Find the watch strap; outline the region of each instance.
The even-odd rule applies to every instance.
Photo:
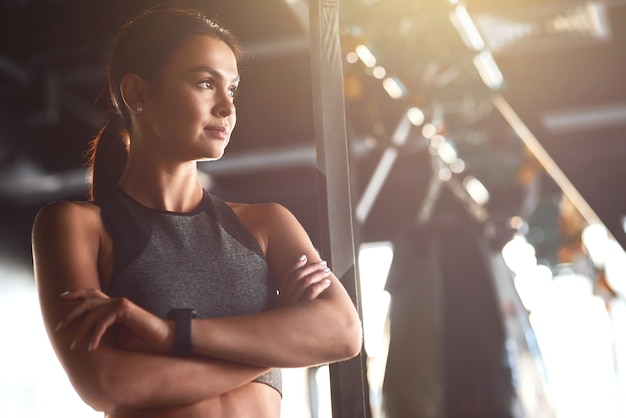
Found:
[[[189,356],[193,353],[193,349],[191,331],[191,325],[192,319],[196,317],[196,312],[192,309],[186,309],[176,308],[169,311],[167,315],[167,318],[174,321],[174,331],[173,354],[178,356],[185,357]]]

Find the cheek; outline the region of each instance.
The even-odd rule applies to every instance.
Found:
[[[161,90],[153,99],[157,107],[160,108],[160,113],[166,117],[170,114],[186,114],[196,106],[193,95],[184,87],[177,85],[168,85]]]
[[[160,115],[167,124],[173,129],[183,132],[195,131],[198,127],[202,125],[205,118],[202,107],[188,100],[173,100],[163,108],[163,111]]]

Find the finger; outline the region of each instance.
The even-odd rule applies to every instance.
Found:
[[[87,348],[89,352],[95,350],[99,347],[101,340],[108,329],[109,330],[117,321],[118,315],[114,313],[109,313],[109,314],[101,318],[94,324],[93,328]]]
[[[85,347],[90,351],[99,345],[100,340],[106,331],[116,322],[119,315],[119,304],[111,303],[101,304],[85,312],[78,323],[76,331],[71,348],[73,349],[81,347]]]
[[[303,300],[312,300],[316,299],[319,295],[331,285],[331,279],[325,278],[320,281],[313,284],[309,286],[303,296]]]
[[[308,259],[306,254],[304,254],[299,257],[297,261],[295,261],[289,266],[285,269],[286,275],[289,276],[293,274],[296,270],[300,268],[306,264]]]
[[[68,329],[83,315],[87,312],[96,308],[102,304],[104,300],[93,298],[79,300],[81,302],[70,310],[57,325],[55,328],[55,331],[60,332],[64,331]]]
[[[72,327],[72,326],[89,308],[87,302],[84,302],[70,310],[56,326],[55,329],[56,332],[62,332],[67,330]]]
[[[75,321],[76,325],[75,335],[72,344],[72,349],[79,347],[90,347],[94,333],[98,328],[98,323],[102,321],[106,321],[107,316],[111,314],[111,304],[91,304],[89,307],[86,302],[83,306],[85,312]]]
[[[104,305],[98,320],[94,323],[92,332],[90,349],[95,349],[99,346],[100,341],[108,330],[117,323],[126,323],[130,317],[130,313],[134,306],[127,298],[118,298],[114,300],[110,300],[106,305]]]
[[[73,300],[91,298],[101,298],[106,299],[110,298],[99,289],[90,288],[88,289],[74,289],[63,292],[58,296],[64,300]]]
[[[311,290],[311,286],[317,285],[319,283],[328,278],[331,273],[330,269],[319,263],[312,271],[298,280],[293,280],[288,288],[282,292],[279,302],[284,303],[295,303],[304,300],[315,298],[325,287],[318,291],[316,290]],[[305,297],[305,293],[310,292],[315,297]]]
[[[317,270],[306,277],[305,279],[301,280],[299,288],[300,292],[300,298],[310,299],[314,298],[320,293],[314,290],[322,286],[322,290],[330,285],[329,276],[331,273],[330,268],[325,267],[320,270]],[[315,297],[307,296],[309,294],[315,294]]]
[[[298,286],[301,281],[304,280],[312,274],[314,274],[319,271],[327,268],[327,262],[322,260],[322,261],[315,262],[301,265],[292,271],[288,276],[285,286],[286,289],[293,288],[294,286]]]
[[[75,321],[87,310],[91,309],[96,304],[101,303],[101,301],[110,299],[109,296],[97,289],[78,289],[61,293],[59,297],[68,301],[76,301],[81,303],[68,312],[65,316],[55,327],[55,331],[60,332],[68,329],[74,321]]]
[[[94,312],[87,311],[81,316],[79,320],[74,323],[75,327],[73,333],[74,335],[70,346],[70,350],[74,350],[86,346],[89,336],[91,332],[94,321]]]

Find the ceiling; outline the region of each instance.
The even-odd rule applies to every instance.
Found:
[[[345,0],[341,2],[341,40],[346,59],[344,66],[347,129],[351,156],[353,203],[358,212],[355,225],[361,241],[386,240],[416,220],[465,211],[503,225],[510,217],[519,215],[545,232],[539,241],[550,242],[558,235],[556,217],[561,188],[589,221],[597,216],[626,247],[622,218],[626,215],[626,197],[621,184],[626,175],[626,82],[626,1],[468,0],[464,3],[485,44],[476,50],[466,44],[453,16],[456,6],[445,0]],[[129,17],[158,2],[143,0],[0,0],[0,224],[3,250],[27,259],[29,255],[29,232],[35,212],[48,201],[59,199],[83,199],[86,189],[83,151],[103,122],[100,103],[107,49],[111,34]],[[317,189],[308,31],[307,2],[295,0],[237,1],[195,1],[179,2],[204,9],[238,34],[247,53],[242,65],[242,88],[237,100],[239,120],[226,158],[200,167],[209,174],[214,193],[227,200],[281,202],[294,211],[317,241]],[[407,124],[407,109],[418,108],[456,154],[449,162],[433,156],[431,136],[424,134],[422,125]],[[491,54],[504,78],[501,87],[488,88],[473,61],[480,51]],[[469,176],[479,179],[490,193],[490,200],[482,206],[470,199],[462,181]],[[376,59],[376,66],[353,54],[359,44],[366,46]],[[400,97],[392,99],[384,87],[386,77],[397,81]],[[464,162],[464,171],[451,174],[460,160]],[[449,180],[440,180],[439,173],[450,173]]]

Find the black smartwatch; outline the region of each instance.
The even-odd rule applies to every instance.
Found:
[[[174,321],[174,334],[173,353],[178,356],[185,357],[190,356],[193,352],[191,329],[191,320],[196,317],[196,312],[192,309],[171,309],[167,315],[167,319]]]

